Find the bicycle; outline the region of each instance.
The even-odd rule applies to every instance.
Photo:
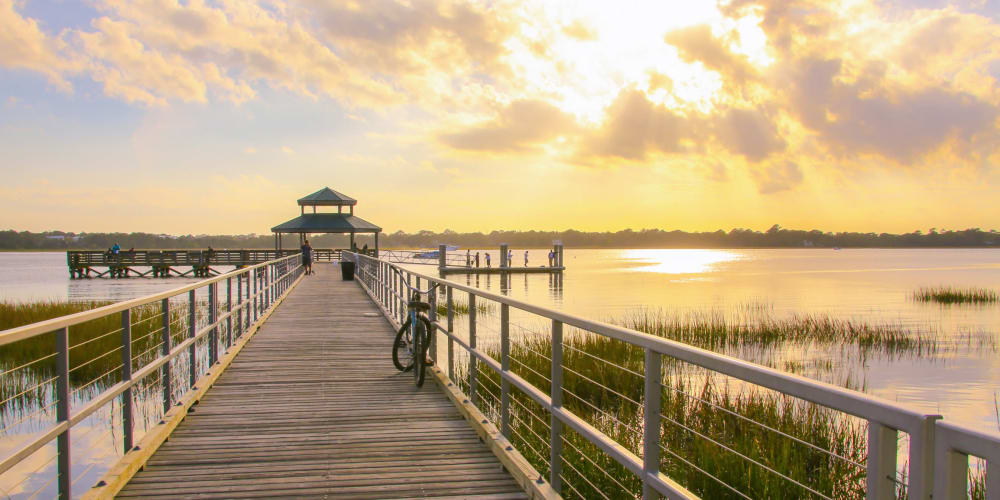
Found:
[[[425,291],[406,285],[413,293],[407,304],[407,318],[398,331],[393,344],[392,359],[394,364],[397,369],[404,372],[413,370],[415,385],[420,388],[424,381],[426,367],[431,363],[426,357],[426,352],[435,328],[425,313],[430,310],[431,305],[420,300],[421,294],[430,294],[438,287],[437,283]],[[395,272],[401,275],[400,271],[393,268]]]

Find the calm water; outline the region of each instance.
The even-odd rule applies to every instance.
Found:
[[[780,353],[730,353],[752,361],[783,368],[787,362],[823,367],[803,374],[842,386],[847,378],[870,394],[905,403],[923,411],[941,413],[949,419],[987,431],[1000,432],[994,399],[1000,396],[1000,367],[995,346],[1000,343],[1000,306],[942,305],[912,301],[911,293],[922,286],[942,286],[1000,288],[1000,250],[988,249],[791,249],[707,250],[668,249],[660,250],[567,250],[565,256],[566,271],[560,288],[545,275],[513,275],[508,292],[513,297],[597,319],[612,320],[642,309],[662,310],[672,314],[715,312],[731,313],[752,304],[773,308],[774,316],[813,315],[855,320],[873,324],[900,325],[911,331],[936,336],[941,347],[936,353],[922,356],[872,356],[862,359],[854,352],[840,348],[790,348]],[[502,293],[500,277],[483,275],[478,278],[453,275],[453,279]],[[540,266],[547,263],[547,250],[531,250],[528,263]],[[515,265],[523,265],[523,250],[514,249]],[[491,252],[494,264],[500,260],[498,251]],[[431,267],[414,266],[428,273]]]
[[[838,385],[849,379],[867,392],[991,432],[998,432],[995,400],[1000,394],[1000,367],[995,346],[1000,342],[1000,306],[943,306],[912,301],[910,294],[921,286],[1000,287],[1000,250],[835,250],[824,249],[731,250],[565,250],[566,271],[560,284],[548,275],[514,275],[506,288],[498,276],[452,276],[455,280],[587,317],[612,321],[630,312],[653,309],[680,315],[711,312],[730,314],[748,306],[765,307],[776,316],[814,315],[901,326],[908,330],[936,336],[942,348],[930,355],[872,356],[863,359],[849,349],[792,346],[778,351],[729,353],[780,368],[792,363],[806,367],[801,373]],[[69,280],[63,253],[0,253],[0,299],[11,301],[125,299],[146,295],[197,280],[185,279]],[[108,443],[109,422],[117,408],[108,408],[74,429],[74,472],[90,466],[75,487],[78,493],[101,475],[116,452]],[[19,485],[12,484],[21,478],[12,471],[0,478],[0,486],[16,497],[38,489],[52,476],[46,473]],[[39,453],[23,471],[52,469],[54,450]],[[0,453],[6,453],[40,426],[26,426],[25,435],[0,437]],[[545,264],[547,250],[530,250],[530,265]],[[516,313],[513,318],[527,328],[543,328]],[[514,249],[515,264],[523,264],[523,250]],[[432,274],[432,266],[412,266],[416,270]],[[150,417],[158,418],[154,403],[149,409]],[[493,263],[499,262],[498,252],[492,251]]]

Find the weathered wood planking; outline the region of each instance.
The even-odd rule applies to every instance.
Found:
[[[528,498],[443,393],[433,383],[416,390],[410,374],[401,374],[391,365],[390,350],[394,332],[357,284],[340,280],[335,266],[317,265],[317,273],[297,286],[178,428],[117,496],[122,497],[271,497],[414,498],[418,497],[502,499]]]

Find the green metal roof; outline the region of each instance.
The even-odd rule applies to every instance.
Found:
[[[273,233],[375,233],[382,232],[381,228],[356,216],[344,213],[316,213],[314,214],[304,214],[272,228]]]
[[[303,206],[352,206],[357,204],[357,200],[333,190],[328,187],[322,189],[298,200],[298,205]]]

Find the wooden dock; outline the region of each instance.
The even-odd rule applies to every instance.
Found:
[[[71,279],[77,279],[90,277],[107,278],[191,276],[206,277],[219,274],[216,268],[228,266],[242,268],[298,253],[299,248],[278,250],[258,249],[168,250],[122,250],[117,253],[95,250],[67,250],[67,263]],[[332,262],[340,259],[340,249],[313,249],[314,260],[318,262]]]
[[[412,375],[398,372],[391,363],[390,350],[394,333],[384,317],[356,283],[340,281],[337,266],[316,265],[317,274],[305,277],[276,310],[169,438],[119,493],[121,498],[150,497],[248,498],[258,497],[413,498],[417,497],[498,499],[529,498],[442,391],[429,380],[421,390],[414,387]]]

